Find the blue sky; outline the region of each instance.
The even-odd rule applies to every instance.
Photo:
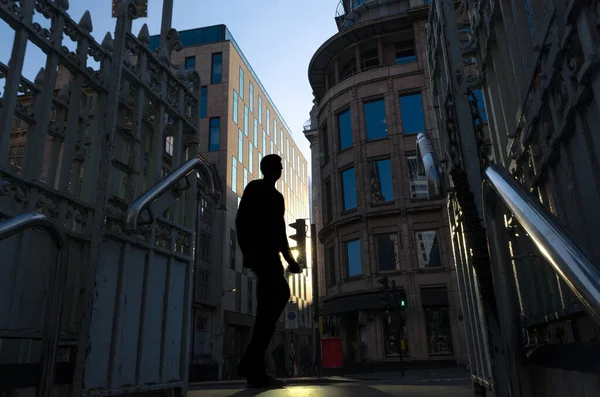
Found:
[[[302,135],[302,125],[309,117],[309,112],[312,106],[312,91],[308,82],[307,70],[311,57],[321,44],[337,32],[334,17],[339,0],[221,0],[217,1],[195,0],[174,0],[173,28],[182,30],[218,24],[226,24],[290,128],[294,138],[308,161],[310,157],[308,141]],[[94,30],[91,34],[100,42],[108,30],[114,32],[115,21],[111,16],[111,0],[70,0],[69,15],[78,22],[86,9],[91,12]],[[149,17],[135,21],[133,29],[136,35],[143,23],[147,23],[151,34],[159,34],[163,0],[149,0]],[[46,59],[38,48],[29,42],[24,71],[24,75],[32,81]],[[14,33],[4,22],[0,20],[0,61],[8,64]],[[48,27],[47,22],[36,18],[44,27]]]

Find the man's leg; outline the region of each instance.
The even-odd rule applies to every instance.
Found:
[[[265,353],[269,343],[275,331],[277,322],[290,297],[290,292],[289,287],[283,275],[279,272],[274,274],[259,276],[256,293],[257,299],[257,312],[250,342],[245,355],[240,366],[240,375],[246,377],[264,376],[266,371],[265,364]]]

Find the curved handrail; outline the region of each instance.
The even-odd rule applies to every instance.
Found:
[[[39,213],[25,213],[0,223],[0,241],[31,228],[42,228],[50,235],[57,247],[58,251],[57,265],[49,276],[53,280],[48,295],[52,298],[47,300],[46,317],[43,321],[41,357],[40,358],[41,369],[37,395],[44,397],[48,397],[52,394],[61,323],[62,302],[64,289],[67,253],[67,247],[65,237],[56,224],[44,215]],[[62,280],[63,285],[56,285]]]
[[[419,171],[425,173],[427,182],[429,198],[434,198],[441,197],[444,193],[443,181],[439,167],[439,162],[435,154],[431,140],[425,133],[422,132],[417,135],[417,156],[421,158],[422,162],[422,166],[424,169],[421,168],[421,164],[419,161]]]
[[[138,220],[141,213],[148,208],[149,205],[163,194],[173,187],[183,178],[188,176],[191,172],[196,171],[200,173],[206,183],[208,183],[211,194],[217,194],[221,189],[219,177],[214,175],[213,168],[206,160],[199,156],[189,160],[174,170],[162,180],[148,190],[141,196],[131,203],[127,211],[125,225],[126,229],[132,231],[138,229]]]
[[[554,216],[547,211],[538,200],[522,187],[519,183],[509,172],[499,165],[493,165],[486,168],[482,191],[487,215],[493,207],[493,201],[490,206],[486,200],[499,198],[514,215],[529,235],[541,253],[579,299],[592,317],[600,324],[600,271],[589,259],[583,251],[562,227],[554,220]],[[486,225],[488,219],[486,214]]]

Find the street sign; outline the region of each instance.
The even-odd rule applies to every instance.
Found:
[[[298,327],[298,307],[297,303],[288,303],[285,310],[285,329],[297,329]]]

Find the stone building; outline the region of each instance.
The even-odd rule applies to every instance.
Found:
[[[426,131],[439,149],[427,67],[425,35],[429,6],[421,0],[379,1],[344,1],[340,3],[336,19],[339,31],[318,49],[310,62],[309,78],[315,97],[315,105],[304,130],[312,150],[312,215],[318,229],[319,287],[324,336],[341,336],[343,341],[345,367],[394,366],[399,360],[399,345],[403,347],[405,365],[445,365],[453,363],[466,364],[465,342],[455,268],[450,240],[446,202],[442,199],[429,199],[425,178],[418,172],[417,133]],[[400,337],[385,310],[379,280],[386,276],[395,282],[405,300],[404,325]]]

